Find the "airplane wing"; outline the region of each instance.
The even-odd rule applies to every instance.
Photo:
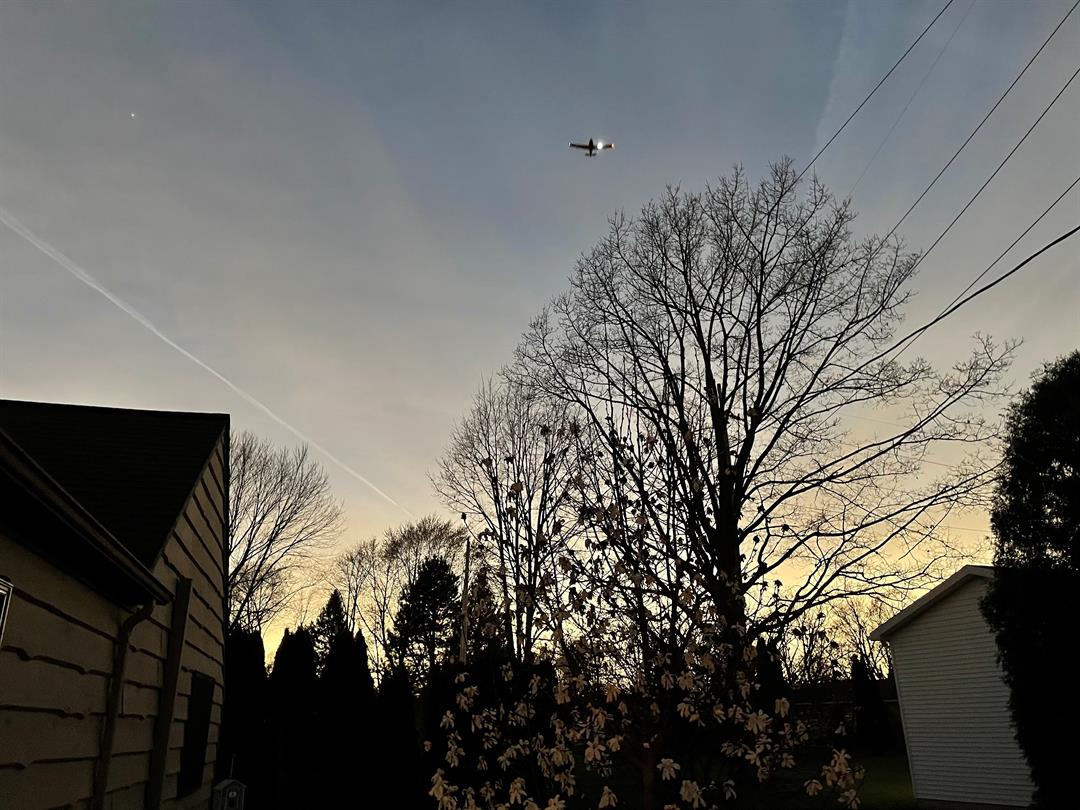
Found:
[[[568,145],[572,148],[587,150],[590,148],[588,144],[581,144],[572,142]]]

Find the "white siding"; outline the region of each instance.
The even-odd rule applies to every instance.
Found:
[[[1026,762],[1014,740],[1007,704],[1008,692],[997,663],[995,641],[977,606],[986,589],[987,579],[972,578],[896,631],[889,639],[892,650],[915,795],[922,800],[969,802],[1026,807],[1031,801],[1032,787]]]

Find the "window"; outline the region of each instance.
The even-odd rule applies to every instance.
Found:
[[[7,618],[8,606],[12,591],[12,587],[10,582],[0,577],[0,643],[2,643]]]
[[[206,754],[215,682],[207,676],[200,673],[193,673],[188,704],[187,718],[184,727],[183,742],[180,758],[180,769],[178,779],[178,797],[187,796],[202,787],[206,763]]]

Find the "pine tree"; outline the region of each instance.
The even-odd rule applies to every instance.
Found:
[[[326,604],[310,628],[314,647],[318,662],[318,668],[321,672],[331,648],[338,636],[345,636],[352,637],[350,626],[345,613],[343,600],[339,591],[335,589],[330,596]]]
[[[452,571],[446,559],[442,557],[431,557],[420,566],[416,578],[407,585],[395,618],[391,644],[398,664],[404,665],[416,683],[421,683],[439,660],[447,655],[458,636],[460,611],[458,577]]]

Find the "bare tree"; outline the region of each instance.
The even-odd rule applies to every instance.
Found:
[[[863,662],[872,678],[884,679],[892,669],[888,645],[870,638],[870,633],[894,614],[893,606],[889,602],[869,597],[855,597],[837,601],[831,611],[829,634],[838,643],[846,661],[856,657]]]
[[[300,569],[337,537],[342,527],[341,505],[333,498],[326,472],[309,457],[307,448],[278,448],[266,440],[246,432],[230,439],[230,506],[228,540],[229,573],[227,586],[230,626],[256,630],[281,613],[304,585],[296,579]]]
[[[368,642],[375,673],[383,672],[391,663],[391,635],[393,631],[393,618],[401,596],[409,582],[415,580],[424,562],[433,557],[445,558],[455,572],[459,569],[463,558],[466,535],[464,529],[447,520],[427,515],[415,522],[387,530],[381,538],[369,538],[335,557],[330,575],[331,584],[341,592],[350,629],[363,629]]]
[[[415,580],[424,562],[431,557],[443,557],[454,572],[458,571],[462,563],[465,546],[466,534],[464,528],[449,520],[430,515],[386,531],[383,541],[383,554],[397,563],[406,582]]]
[[[494,575],[505,637],[519,660],[530,661],[542,631],[551,625],[550,619],[566,589],[565,577],[557,563],[577,521],[567,519],[571,487],[570,454],[575,445],[564,405],[501,379],[486,381],[475,397],[473,407],[452,433],[448,449],[441,458],[432,485],[451,509],[458,510],[475,532],[474,557],[477,566],[486,566]]]
[[[883,592],[902,595],[925,584],[947,548],[941,526],[952,511],[979,502],[993,469],[975,452],[954,469],[931,475],[924,463],[938,448],[983,448],[997,432],[979,413],[986,401],[997,396],[1012,350],[980,337],[968,359],[941,373],[923,359],[898,360],[895,341],[917,262],[896,238],[852,237],[853,211],[815,181],[802,188],[789,163],[781,163],[755,188],[739,171],[698,195],[671,190],[634,220],[616,216],[607,237],[577,262],[569,289],[530,326],[509,374],[523,388],[560,399],[579,413],[593,440],[603,443],[601,487],[582,491],[581,511],[599,526],[607,513],[629,521],[627,527],[603,526],[608,552],[626,574],[650,583],[666,560],[683,571],[682,580],[710,600],[714,613],[755,633],[775,633],[807,612],[846,596]],[[668,592],[652,611],[670,607],[694,621],[695,601]],[[852,421],[872,412],[890,423],[870,431],[852,429]]]

